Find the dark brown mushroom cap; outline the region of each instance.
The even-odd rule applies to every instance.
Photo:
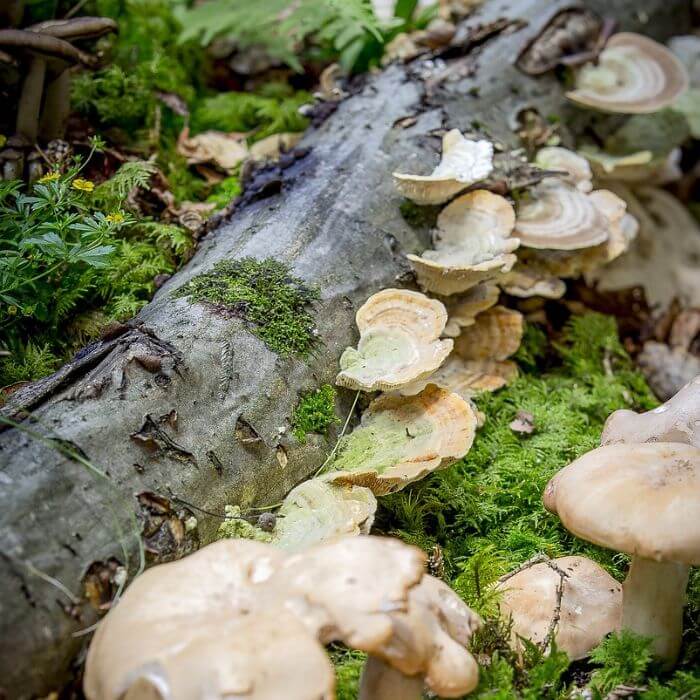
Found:
[[[26,29],[30,31],[69,41],[95,39],[109,33],[118,31],[118,24],[112,18],[87,16],[68,19],[60,19],[50,20],[35,24]]]
[[[94,58],[63,39],[34,31],[11,29],[2,29],[0,33],[0,48],[7,50],[11,53],[24,53],[59,59],[72,63],[81,63],[88,66],[95,62]]]

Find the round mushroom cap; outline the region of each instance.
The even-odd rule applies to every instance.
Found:
[[[523,317],[520,312],[501,306],[495,306],[479,315],[476,319],[474,324],[463,329],[461,334],[455,341],[455,353],[466,360],[504,360],[516,352],[520,345],[523,334]]]
[[[627,114],[655,112],[672,104],[688,87],[688,76],[684,65],[666,47],[643,35],[624,32],[613,35],[599,56],[597,64],[587,64],[576,76],[576,89],[566,94],[568,98],[583,105],[605,111]]]
[[[557,473],[547,485],[543,498],[545,507],[558,515],[565,527],[576,536],[600,546],[657,561],[670,561],[694,565],[700,564],[700,449],[679,443],[658,442],[656,443],[607,445],[588,452]]]
[[[549,179],[530,190],[533,199],[524,202],[519,208],[515,228],[515,234],[520,240],[522,246],[541,249],[574,250],[589,247],[603,243],[608,238],[608,224],[606,219],[586,194],[564,183]]]
[[[700,375],[688,383],[670,399],[656,408],[641,414],[625,409],[617,410],[609,416],[605,424],[601,438],[601,445],[624,443],[670,442],[683,443],[700,449]]]
[[[553,634],[558,649],[566,652],[571,660],[583,659],[607,634],[620,628],[622,608],[622,586],[596,563],[586,557],[568,556],[527,566],[498,583],[496,589],[502,593],[499,602],[500,611],[503,616],[512,618],[511,640],[515,650],[521,650],[520,637],[542,646],[548,643],[553,621],[558,618]]]

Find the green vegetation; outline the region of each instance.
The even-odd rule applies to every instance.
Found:
[[[300,279],[292,276],[287,266],[272,259],[258,260],[250,257],[237,260],[227,260],[217,263],[211,271],[197,276],[175,292],[175,297],[190,297],[193,301],[207,302],[226,312],[246,320],[252,332],[267,344],[270,349],[284,357],[292,355],[304,357],[310,353],[316,337],[316,333],[309,305],[320,297],[319,290],[308,286]]]
[[[296,439],[303,445],[306,441],[306,434],[313,433],[327,435],[329,429],[334,423],[338,423],[339,419],[335,413],[335,403],[336,393],[334,387],[329,384],[325,384],[318,389],[302,396],[294,411],[292,419],[292,432]]]
[[[598,444],[604,420],[616,408],[649,409],[657,403],[620,344],[614,319],[596,313],[573,318],[553,348],[540,328],[529,326],[517,357],[522,373],[517,381],[497,393],[478,397],[477,404],[488,417],[468,455],[456,464],[396,494],[381,498],[376,529],[399,537],[429,552],[439,544],[445,560],[445,580],[485,619],[485,627],[474,637],[473,648],[482,666],[480,688],[469,698],[493,700],[567,698],[575,680],[590,678],[595,698],[603,698],[610,689],[622,683],[648,685],[642,699],[700,698],[700,678],[696,671],[700,654],[696,643],[685,644],[679,670],[670,678],[662,677],[648,655],[648,641],[626,633],[607,639],[593,655],[590,667],[571,667],[564,653],[556,652],[545,658],[537,647],[530,647],[521,662],[508,648],[508,627],[497,617],[497,601],[489,587],[497,578],[540,552],[553,557],[579,553],[598,561],[620,580],[625,574],[627,558],[572,537],[542,505],[541,496],[548,479],[558,470]],[[339,697],[353,697],[359,663],[354,655],[338,657]],[[688,640],[696,638],[700,605],[699,575],[695,572],[689,591],[686,626]],[[530,435],[517,434],[508,427],[519,409],[534,415],[535,431]]]

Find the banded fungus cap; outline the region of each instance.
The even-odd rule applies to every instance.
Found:
[[[524,202],[519,206],[515,228],[515,234],[520,240],[522,246],[539,249],[564,250],[575,250],[602,244],[608,238],[608,228],[606,219],[594,205],[587,195],[568,185],[549,179],[531,190],[532,199]]]
[[[487,178],[493,169],[493,146],[490,141],[482,140],[475,141],[467,139],[456,129],[452,129],[443,136],[442,157],[440,162],[430,175],[423,176],[398,173],[393,173],[395,184],[399,192],[404,196],[418,204],[442,204],[461,191],[474,184]]]
[[[497,303],[500,293],[499,288],[494,284],[483,282],[470,289],[462,295],[446,299],[445,304],[448,315],[448,320],[442,335],[455,338],[461,333],[461,329],[474,324],[476,317],[481,313]]]
[[[453,341],[439,339],[447,321],[447,314],[443,304],[420,293],[408,290],[386,289],[370,297],[355,315],[360,337],[357,348],[346,348],[340,359],[341,372],[336,376],[336,384],[353,389],[390,391],[417,379],[427,376],[441,364],[452,350]]]
[[[360,683],[359,700],[421,700],[425,685],[434,694],[447,698],[460,697],[474,690],[478,682],[478,665],[466,648],[473,634],[481,626],[481,620],[448,586],[434,577],[426,575],[417,586],[411,589],[407,609],[391,612],[392,634],[384,643],[362,648],[370,654],[365,666]]]
[[[601,445],[646,443],[651,442],[671,442],[688,444],[700,449],[700,375],[692,380],[666,402],[654,409],[640,414],[626,409],[617,410],[609,416],[605,424],[601,438]]]
[[[285,498],[277,514],[277,522],[271,543],[287,551],[292,552],[307,548],[313,545],[335,540],[341,537],[363,534],[369,534],[377,507],[377,502],[373,493],[367,488],[353,485],[347,486],[332,484],[320,479],[309,479],[296,486]]]
[[[447,466],[467,453],[473,442],[477,425],[477,418],[471,406],[459,396],[432,384],[414,396],[384,395],[373,401],[363,415],[360,426],[340,442],[337,454],[322,478],[334,483],[363,485],[378,495],[394,492],[438,469]]]
[[[512,267],[517,258],[512,253],[519,245],[519,240],[510,236],[515,223],[515,213],[511,204],[503,197],[485,190],[477,190],[458,197],[441,212],[433,236],[435,249],[426,251],[421,256],[407,255],[422,288],[435,293],[447,295],[466,291],[484,281],[492,279]]]
[[[523,652],[520,638],[526,639],[547,650],[554,640],[558,649],[565,652],[572,661],[584,658],[608,634],[620,628],[622,609],[622,590],[620,584],[595,562],[583,556],[567,556],[558,559],[542,561],[528,565],[500,579],[495,588],[500,592],[499,605],[501,616],[512,618],[511,643],[516,650]]]
[[[520,345],[523,333],[523,315],[517,311],[500,306],[496,306],[477,316],[475,324],[464,329],[459,337],[455,341],[455,353],[466,360],[504,360],[516,352]]]
[[[499,286],[509,295],[520,298],[541,297],[549,299],[559,299],[566,293],[566,284],[558,277],[548,271],[545,266],[539,265],[534,261],[524,264],[518,264],[499,281]]]
[[[700,564],[700,449],[681,443],[656,442],[641,444],[619,444],[603,446],[587,453],[557,473],[547,485],[543,498],[545,508],[558,515],[563,525],[575,535],[595,544],[632,555],[630,570],[623,586],[623,612],[622,627],[653,638],[655,654],[672,665],[679,651],[682,629],[682,613],[689,566]]]
[[[534,163],[545,170],[562,171],[567,174],[561,179],[581,192],[586,193],[590,192],[592,188],[592,179],[593,175],[588,160],[575,152],[565,148],[556,146],[543,147],[537,152]]]
[[[623,31],[612,36],[598,58],[597,64],[587,64],[576,74],[576,88],[565,95],[571,100],[584,106],[608,112],[631,114],[652,113],[670,105],[688,88],[688,77],[684,65],[666,47],[643,35]]]

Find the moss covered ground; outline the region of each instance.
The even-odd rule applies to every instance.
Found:
[[[552,474],[598,444],[605,418],[617,408],[649,409],[657,403],[619,342],[614,318],[591,313],[573,319],[553,346],[536,326],[529,326],[517,358],[522,373],[516,382],[499,392],[478,397],[477,405],[488,416],[466,458],[397,494],[380,498],[380,508],[374,532],[394,535],[421,548],[444,563],[435,568],[469,605],[481,613],[486,624],[473,643],[482,668],[481,683],[471,698],[569,698],[580,685],[590,684],[592,697],[603,697],[620,683],[642,688],[637,695],[645,699],[700,698],[700,648],[697,643],[700,606],[700,578],[695,571],[691,584],[685,624],[686,640],[676,674],[664,677],[651,661],[648,641],[626,634],[609,638],[596,652],[589,663],[570,664],[564,653],[556,652],[545,658],[535,646],[520,661],[507,649],[508,629],[496,615],[497,601],[489,588],[498,577],[540,553],[553,557],[579,553],[599,562],[620,581],[627,567],[626,557],[589,544],[570,535],[555,516],[543,510],[541,495]],[[335,654],[340,700],[355,698],[363,656],[338,649]],[[516,433],[508,426],[520,409],[533,414],[535,430],[530,434]]]

